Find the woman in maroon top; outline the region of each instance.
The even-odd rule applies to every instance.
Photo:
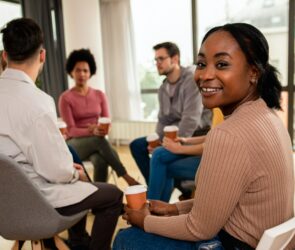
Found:
[[[79,50],[75,50],[70,54],[66,64],[67,73],[74,79],[75,83],[74,87],[66,91],[60,96],[59,103],[59,111],[62,118],[67,123],[67,143],[74,148],[82,160],[90,159],[94,166],[94,181],[99,181],[104,182],[107,180],[108,166],[111,166],[116,172],[119,177],[123,177],[129,185],[138,184],[127,172],[120,160],[116,151],[111,146],[105,137],[106,133],[104,130],[98,128],[97,120],[101,117],[109,117],[109,110],[106,96],[102,91],[94,89],[88,86],[88,81],[96,71],[96,64],[93,56],[89,50],[85,49]]]

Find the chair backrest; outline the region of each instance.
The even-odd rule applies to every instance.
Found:
[[[224,117],[220,109],[218,108],[213,108],[212,126],[212,128],[213,128],[219,124],[224,120]]]
[[[263,235],[259,242],[258,246],[257,246],[256,250],[281,250],[285,249],[285,248],[291,240],[295,233],[295,217],[293,217],[293,218],[279,225],[269,229],[265,230]]]
[[[40,191],[35,187],[23,171],[16,161],[0,153],[0,221],[0,235],[9,240],[34,240],[48,238],[68,228],[80,220],[87,212],[86,211],[73,216],[61,216],[42,195]]]

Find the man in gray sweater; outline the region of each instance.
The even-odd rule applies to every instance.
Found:
[[[185,68],[180,65],[180,51],[176,44],[169,42],[167,42],[155,45],[153,48],[155,52],[155,60],[159,75],[165,75],[166,77],[159,89],[158,95],[159,101],[159,108],[158,119],[156,131],[162,140],[163,136],[163,130],[166,125],[175,125],[179,127],[178,136],[183,137],[190,137],[194,135],[203,135],[207,133],[211,126],[212,114],[210,110],[204,108],[202,104],[201,96],[194,80],[194,67],[189,67]],[[132,155],[135,160],[147,183],[149,180],[149,168],[150,160],[148,146],[145,136],[136,139],[130,144],[130,148]]]

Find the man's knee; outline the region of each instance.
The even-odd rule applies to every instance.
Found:
[[[142,137],[138,138],[132,141],[129,146],[132,153],[133,152],[145,150],[147,150],[147,144],[146,139],[145,137]]]

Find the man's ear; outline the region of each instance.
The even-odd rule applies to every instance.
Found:
[[[172,62],[175,64],[180,64],[180,62],[179,55],[173,55],[175,56],[171,57]]]
[[[40,62],[43,63],[45,62],[46,58],[46,51],[43,47],[40,51]]]

